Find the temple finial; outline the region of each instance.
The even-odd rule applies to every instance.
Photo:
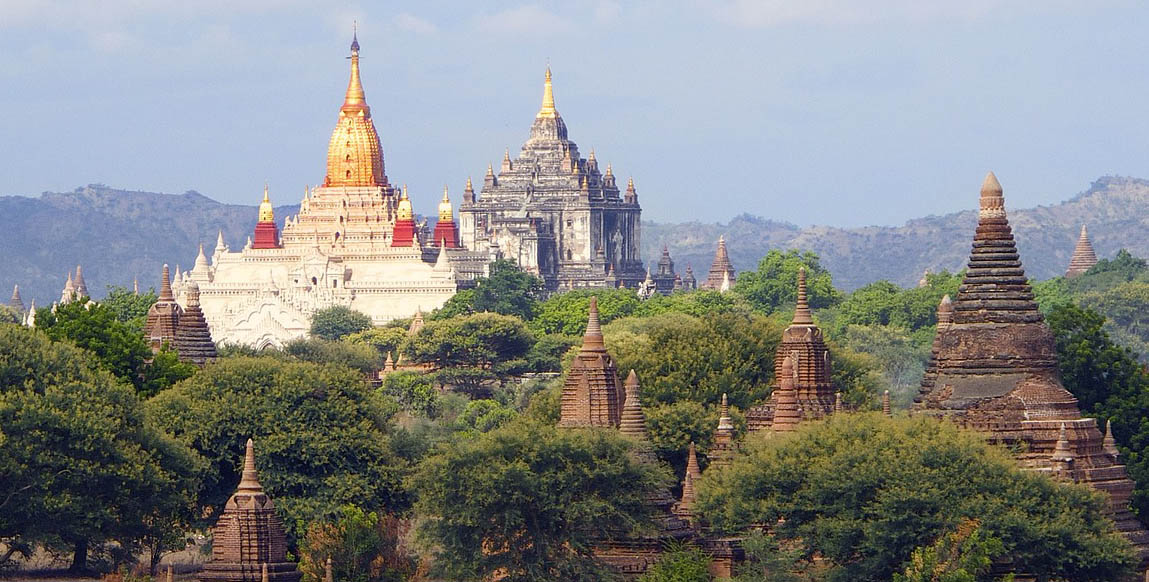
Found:
[[[1005,216],[1003,190],[999,182],[994,173],[990,170],[987,174],[983,182],[980,193],[980,204],[979,217],[984,218],[999,218]]]
[[[174,301],[174,295],[171,284],[171,276],[168,264],[164,264],[162,270],[161,288],[159,301],[168,301],[166,302]]]
[[[551,72],[548,64],[546,69],[544,85],[544,92],[542,101],[542,105],[537,117],[542,117],[553,118],[557,116],[552,87]]]
[[[344,108],[366,108],[365,95],[360,79],[359,58],[359,53],[360,47],[357,38],[357,25],[354,25],[353,40],[350,46],[350,54],[349,58],[351,63],[350,79],[345,98]]]
[[[584,335],[583,350],[605,351],[604,339],[600,322],[596,296],[591,296],[588,311],[588,324]]]
[[[246,443],[245,457],[241,480],[237,491],[249,492],[254,493],[263,491],[258,479],[255,462],[253,439],[249,438]]]
[[[795,314],[792,323],[800,325],[812,325],[813,321],[807,298],[807,288],[805,267],[800,267],[798,272],[797,287],[797,298]]]

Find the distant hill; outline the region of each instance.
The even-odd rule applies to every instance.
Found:
[[[82,263],[87,284],[94,295],[102,296],[107,284],[129,285],[138,276],[142,288],[157,286],[160,267],[165,262],[186,268],[193,265],[197,243],[203,242],[209,255],[221,229],[231,248],[241,248],[255,225],[255,206],[222,204],[193,191],[178,195],[116,190],[102,185],[92,185],[67,193],[46,193],[37,198],[0,196],[0,302],[6,302],[14,283],[19,283],[26,304],[34,296],[39,306],[58,299],[66,273]],[[690,263],[699,278],[705,278],[719,235],[726,235],[732,260],[738,270],[751,269],[770,248],[813,250],[819,254],[841,288],[852,289],[878,279],[888,279],[905,286],[916,284],[924,269],[962,268],[976,222],[976,209],[965,212],[914,219],[899,227],[840,228],[820,226],[806,228],[743,214],[724,224],[646,222],[643,226],[643,255],[656,262],[663,244],[668,245],[680,273]],[[1098,256],[1110,256],[1123,247],[1140,256],[1149,256],[1149,181],[1105,176],[1093,184],[1090,189],[1061,204],[1009,211],[1028,274],[1041,279],[1061,274],[1067,266],[1081,223],[1088,224]],[[298,206],[276,207],[279,219],[298,211]]]
[[[732,262],[739,271],[756,268],[758,260],[771,248],[811,250],[819,254],[838,287],[850,290],[883,278],[904,286],[916,285],[925,270],[962,269],[967,258],[977,218],[976,208],[964,212],[914,219],[898,227],[839,228],[819,225],[805,228],[744,214],[725,224],[683,223],[643,223],[643,254],[648,260],[657,259],[665,243],[681,273],[689,263],[698,278],[704,278],[712,260],[718,236],[725,235]],[[1060,204],[1017,210],[1006,206],[1028,276],[1042,280],[1065,273],[1082,224],[1088,224],[1090,236],[1099,257],[1111,257],[1122,247],[1138,256],[1149,257],[1149,181],[1122,177],[1102,177],[1092,184],[1090,189]]]

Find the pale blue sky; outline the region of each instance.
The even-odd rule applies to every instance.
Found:
[[[305,185],[322,181],[326,146],[345,87],[352,20],[359,20],[364,85],[383,143],[390,180],[408,184],[418,211],[431,214],[446,182],[456,203],[466,176],[481,177],[488,163],[521,146],[538,105],[543,69],[550,59],[558,107],[580,149],[613,163],[617,176],[635,176],[646,220],[725,220],[742,211],[803,224],[896,224],[914,216],[971,208],[986,169],[997,172],[1011,207],[1055,203],[1081,190],[1102,173],[1149,177],[1149,2],[867,0],[463,2],[319,2],[304,0],[198,0],[191,2],[132,0],[2,0],[0,15],[0,194],[36,194],[98,182],[121,188],[180,193],[191,188],[223,202],[257,203],[266,179],[276,203],[298,202]]]

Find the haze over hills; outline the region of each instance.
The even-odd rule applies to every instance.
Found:
[[[98,298],[109,284],[131,285],[133,277],[138,277],[142,289],[157,285],[162,263],[190,267],[194,262],[197,244],[202,242],[210,256],[220,229],[231,248],[241,247],[253,229],[257,213],[255,206],[222,204],[193,191],[178,195],[116,190],[102,185],[92,185],[67,193],[46,193],[37,198],[10,196],[0,198],[0,287],[5,303],[13,284],[19,284],[25,304],[34,297],[41,306],[58,299],[66,274],[82,263],[88,286]],[[669,248],[680,274],[689,263],[699,278],[705,278],[719,235],[726,236],[732,261],[739,270],[751,269],[770,248],[811,250],[819,254],[840,288],[852,289],[883,278],[905,286],[916,284],[924,270],[959,269],[964,265],[976,220],[976,198],[971,197],[971,211],[920,218],[895,227],[840,228],[824,226],[802,227],[743,214],[724,224],[646,222],[643,226],[643,254],[652,265],[664,244]],[[1149,180],[1103,176],[1086,191],[1060,204],[1009,211],[1028,275],[1040,280],[1064,273],[1082,223],[1087,224],[1098,255],[1107,258],[1123,247],[1140,256],[1149,256]],[[297,211],[298,206],[286,205],[275,208],[278,220]]]

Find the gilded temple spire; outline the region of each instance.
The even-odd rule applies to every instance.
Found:
[[[360,80],[359,59],[359,44],[357,40],[357,31],[353,33],[353,40],[350,46],[350,54],[349,58],[351,63],[350,79],[345,98],[344,108],[353,107],[353,108],[366,107],[365,94]]]
[[[555,118],[558,114],[555,105],[552,86],[551,72],[549,66],[546,69],[544,84],[544,90],[541,109],[537,115],[537,117]]]

